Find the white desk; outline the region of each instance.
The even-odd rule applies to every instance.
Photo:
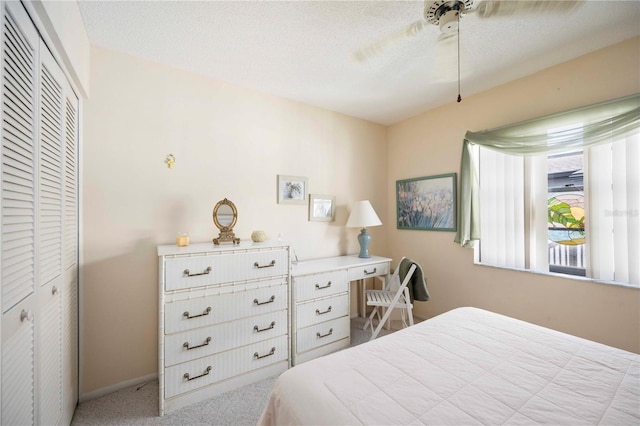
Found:
[[[364,283],[367,278],[389,275],[391,258],[374,256],[367,258],[360,258],[356,255],[348,255],[304,261],[292,264],[291,274],[292,290],[292,363],[296,364],[350,346],[350,282],[359,281],[360,304],[359,309],[360,315],[365,316]]]

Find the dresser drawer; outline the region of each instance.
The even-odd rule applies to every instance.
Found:
[[[300,328],[337,318],[349,315],[349,298],[347,292],[336,296],[330,297],[303,303],[296,305],[296,326]]]
[[[282,310],[261,315],[179,333],[170,335],[165,338],[165,366],[169,366],[221,352],[238,347],[279,336],[288,334],[287,310]]]
[[[382,262],[380,263],[375,263],[370,265],[364,266],[353,267],[349,268],[349,281],[353,281],[381,275],[387,275],[389,272],[389,262]]]
[[[211,356],[176,365],[165,369],[165,398],[170,398],[177,395],[215,383],[234,376],[288,359],[288,336],[283,336],[216,354]]]
[[[261,279],[276,276],[287,275],[289,266],[288,250],[272,250],[242,253],[225,253],[200,256],[169,258],[165,263],[165,287],[166,291],[178,290],[196,287],[216,285],[241,281]]]
[[[165,334],[169,334],[177,332],[220,323],[281,310],[286,310],[288,305],[287,285],[280,280],[277,285],[241,291],[233,293],[214,295],[170,302],[164,304]]]
[[[296,336],[296,353],[302,353],[333,342],[349,337],[350,333],[350,320],[348,316],[340,318],[312,326],[298,329]]]
[[[340,293],[347,292],[349,287],[348,270],[342,270],[325,273],[321,273],[310,275],[293,277],[292,279],[296,302],[299,302]]]

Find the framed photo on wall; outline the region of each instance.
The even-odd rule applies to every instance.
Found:
[[[327,222],[335,220],[335,196],[326,195],[310,194],[309,199],[309,221],[314,221]]]
[[[448,231],[456,231],[456,173],[444,174],[396,181],[397,209],[397,229]]]
[[[277,175],[277,186],[278,190],[277,197],[279,204],[306,204],[308,193],[308,182],[306,177],[282,175]]]

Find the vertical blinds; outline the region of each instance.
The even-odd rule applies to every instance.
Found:
[[[480,259],[482,263],[515,268],[525,268],[525,260],[524,185],[524,157],[509,155],[481,147],[479,151],[480,163],[480,204],[483,208],[480,217]]]
[[[597,279],[640,285],[640,190],[640,135],[633,134],[611,142],[587,147],[585,176],[586,204],[585,222],[586,226],[587,276]],[[541,271],[548,270],[548,260],[543,254],[547,244],[546,209],[546,173],[542,167],[531,168],[536,173],[526,174],[524,166],[526,157],[506,154],[479,146],[480,238],[480,262],[488,264],[516,268],[524,268]],[[536,193],[530,199],[524,198],[528,186],[537,186]],[[536,211],[530,222],[526,221],[525,210]]]
[[[587,201],[589,209],[589,219],[587,223],[587,235],[591,237],[589,260],[589,274],[595,278],[636,284],[640,284],[640,210],[640,173],[638,167],[640,163],[640,136],[636,134],[610,143],[589,148],[587,158]]]

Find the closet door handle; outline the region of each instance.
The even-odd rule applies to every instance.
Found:
[[[261,332],[273,329],[275,326],[275,321],[272,321],[270,325],[271,326],[265,327],[267,328],[260,329],[258,325],[255,325],[253,329],[256,332]]]
[[[254,268],[259,268],[257,269],[263,268],[274,267],[276,263],[275,259],[274,261],[273,259],[269,264],[265,265],[261,265],[257,262],[254,263]]]
[[[276,347],[272,347],[269,353],[268,353],[264,355],[259,355],[258,351],[254,353],[254,359],[259,359],[267,357],[275,354]]]
[[[204,373],[197,376],[191,377],[190,377],[189,373],[185,373],[182,377],[188,381],[194,380],[205,376],[209,374],[212,369],[211,365],[210,367],[209,365],[204,372]]]
[[[317,290],[324,289],[331,287],[332,283],[330,280],[325,286],[320,286],[320,285],[316,283],[315,286],[315,287]]]
[[[189,312],[187,311],[184,312],[183,315],[186,319],[191,319],[204,316],[209,315],[212,309],[211,307],[207,307],[203,313],[201,314],[190,316]]]
[[[334,329],[330,328],[329,332],[325,334],[324,335],[319,332],[316,333],[317,338],[322,338],[327,337],[333,334],[333,330]]]
[[[259,302],[259,301],[257,298],[253,300],[253,303],[256,305],[262,305],[274,302],[275,300],[275,295],[272,295],[268,300],[263,302]]]
[[[191,346],[190,347],[189,342],[185,342],[183,345],[184,348],[186,348],[186,350],[190,350],[206,346],[212,341],[211,337],[207,337],[204,343],[201,344],[196,346]]]
[[[377,272],[377,268],[374,268],[374,270],[370,272],[365,269],[364,272],[365,275],[369,275],[374,274]]]
[[[198,273],[194,273],[192,274],[189,269],[185,269],[183,272],[184,276],[191,277],[199,276],[208,274],[212,271],[212,267],[208,266],[203,272]]]
[[[29,309],[30,310],[24,310],[24,308],[21,312],[20,317],[20,321],[23,322],[28,321],[32,321],[34,317],[34,316],[33,312]]]
[[[319,311],[319,309],[316,309],[316,315],[321,315],[326,314],[331,312],[332,308],[332,306],[329,306],[327,310],[323,311]]]

